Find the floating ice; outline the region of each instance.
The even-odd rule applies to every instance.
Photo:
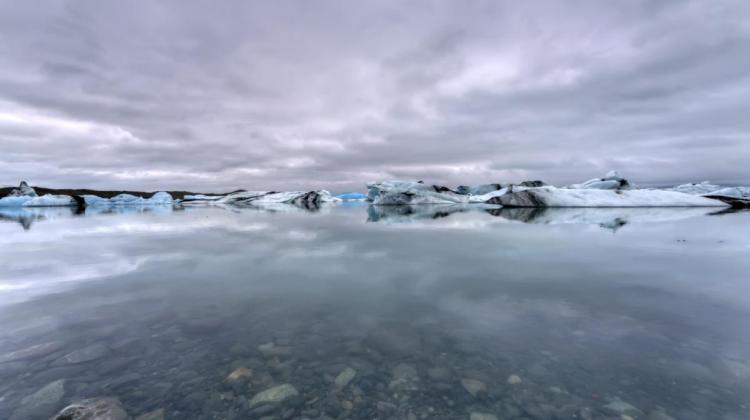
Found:
[[[549,186],[545,187],[517,189],[504,195],[490,199],[487,203],[498,204],[508,207],[726,207],[726,204],[718,200],[671,191],[642,189],[634,190],[615,190],[559,188]]]
[[[617,171],[610,171],[602,178],[597,178],[586,181],[580,184],[574,184],[566,186],[565,188],[574,189],[590,189],[613,190],[627,189],[630,188],[630,183],[625,179],[621,177]]]
[[[343,193],[336,196],[338,198],[345,201],[358,201],[365,200],[367,199],[367,195],[357,192],[350,192],[346,193]]]
[[[46,194],[42,196],[7,196],[0,199],[0,207],[42,207],[65,206],[77,206],[77,203],[71,196]]]
[[[367,183],[368,193],[367,198],[375,204],[380,205],[430,204],[468,203],[470,198],[466,195],[457,193],[447,187],[423,184],[423,182],[407,181],[393,180],[395,181],[375,182]]]
[[[36,197],[37,195],[36,191],[28,185],[26,181],[21,181],[19,187],[12,190],[7,196],[10,197],[21,197],[25,196],[32,197]]]

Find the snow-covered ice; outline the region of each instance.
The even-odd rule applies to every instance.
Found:
[[[617,171],[609,171],[604,177],[592,179],[579,184],[575,184],[569,185],[563,188],[576,189],[590,189],[613,190],[626,189],[630,187],[630,182],[621,177]]]

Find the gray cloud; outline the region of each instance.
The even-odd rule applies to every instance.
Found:
[[[540,179],[562,184],[587,179],[615,167],[638,183],[661,184],[708,179],[718,182],[750,183],[746,166],[750,156],[750,5],[741,0],[716,1],[528,2],[321,2],[93,1],[3,2],[0,11],[0,184],[13,184],[22,178],[42,185],[134,189],[185,188],[193,190],[327,188],[338,191],[362,188],[367,180],[402,177],[452,184]]]

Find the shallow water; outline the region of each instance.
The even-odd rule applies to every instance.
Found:
[[[622,419],[750,419],[750,212],[712,214],[713,209],[581,209],[540,211],[426,207],[392,208],[342,206],[315,212],[273,212],[212,208],[164,209],[76,215],[64,208],[0,214],[0,418],[46,419],[67,404],[83,398],[116,396],[133,418],[159,409],[166,419],[339,418],[366,419],[469,419],[470,413],[488,413],[502,419]],[[256,393],[286,383],[298,392],[276,404],[250,402]],[[226,377],[241,366],[244,376],[232,381]]]

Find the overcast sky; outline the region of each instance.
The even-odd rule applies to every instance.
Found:
[[[438,1],[77,1],[0,1],[0,185],[13,185],[22,179],[44,186],[216,191],[236,188],[362,190],[366,181],[401,178],[446,184],[519,181],[533,178],[561,184],[590,179],[615,168],[636,183],[657,184],[706,180],[750,184],[750,1]]]

